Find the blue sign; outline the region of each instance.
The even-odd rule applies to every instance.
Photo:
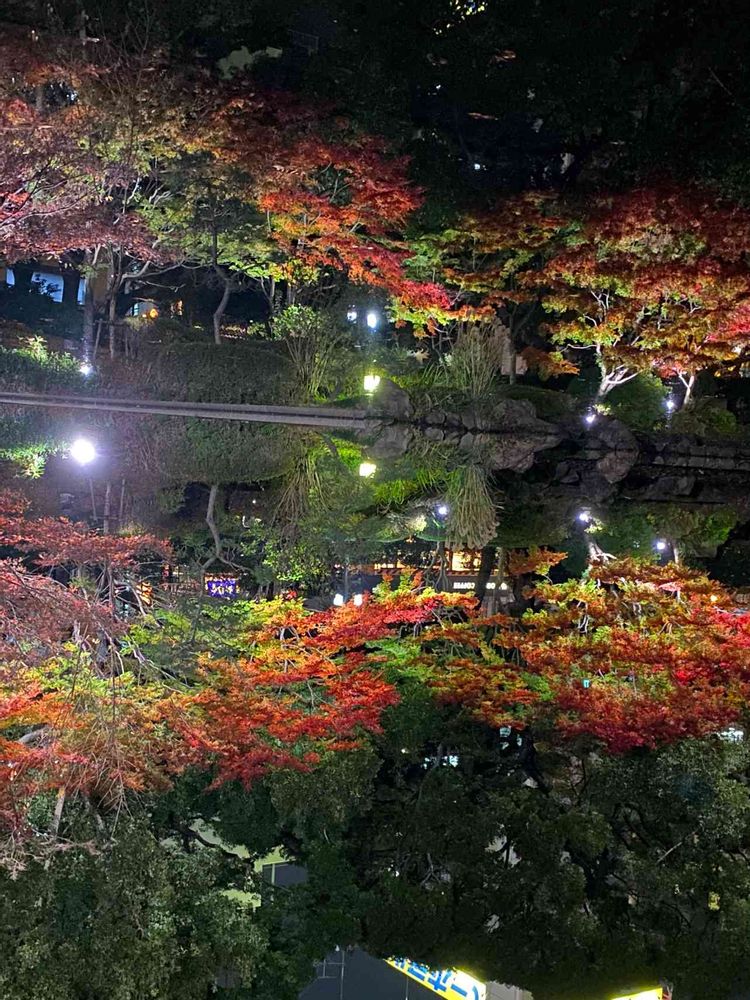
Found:
[[[459,970],[432,970],[427,966],[402,958],[388,959],[387,963],[412,979],[441,996],[453,1000],[486,1000],[486,986],[466,973]]]
[[[209,596],[219,598],[230,598],[238,596],[238,583],[237,578],[229,577],[213,577],[205,579],[205,586],[206,592]]]

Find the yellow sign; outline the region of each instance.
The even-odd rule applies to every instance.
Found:
[[[615,1000],[665,1000],[662,987],[658,987],[634,994],[630,994],[613,999]]]
[[[487,1000],[486,985],[460,970],[433,970],[426,966],[406,959],[387,959],[387,963],[410,978],[418,982],[424,987],[449,1000]]]

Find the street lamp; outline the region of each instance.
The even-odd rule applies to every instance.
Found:
[[[76,462],[81,465],[86,465],[93,461],[97,456],[96,448],[92,442],[85,438],[77,438],[71,445],[69,451],[70,457]]]

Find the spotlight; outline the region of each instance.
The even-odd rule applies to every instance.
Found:
[[[86,465],[93,461],[97,456],[96,448],[93,443],[84,438],[78,438],[72,444],[69,450],[70,457],[76,462],[81,465]]]

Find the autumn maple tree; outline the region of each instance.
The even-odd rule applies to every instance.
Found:
[[[750,214],[701,189],[664,186],[594,197],[582,212],[568,205],[573,232],[539,270],[524,272],[523,287],[539,292],[550,319],[545,331],[548,339],[574,361],[577,352],[592,351],[601,372],[600,397],[645,370],[682,380],[686,401],[689,397],[698,371],[739,365],[750,341],[747,302],[750,291],[750,272],[744,255],[750,233]]]
[[[394,155],[380,137],[364,133],[338,114],[335,107],[280,91],[271,91],[241,83],[214,90],[213,107],[204,114],[188,147],[194,152],[202,152],[221,165],[225,180],[230,176],[233,198],[256,206],[265,220],[266,239],[282,253],[268,268],[268,277],[287,286],[287,303],[293,303],[298,290],[329,272],[342,274],[349,282],[385,289],[393,299],[396,319],[428,326],[434,313],[450,308],[450,298],[442,286],[431,281],[411,278],[406,265],[410,253],[403,236],[407,219],[422,203],[422,192],[409,180],[407,159]]]
[[[500,201],[489,210],[461,216],[440,232],[424,234],[414,241],[411,265],[418,274],[437,276],[449,292],[452,303],[451,312],[436,317],[443,324],[461,329],[469,326],[485,340],[501,334],[506,337],[511,371],[515,373],[518,353],[529,368],[538,369],[544,376],[575,371],[574,367],[557,352],[543,351],[532,345],[541,310],[539,289],[525,286],[524,274],[538,271],[563,240],[570,222],[553,195],[532,192]]]
[[[746,643],[747,617],[716,610],[730,606],[729,596],[701,573],[673,564],[662,566],[628,560],[592,564],[584,578],[557,584],[542,581],[527,594],[536,606],[517,620],[505,616],[450,627],[447,639],[455,645],[455,659],[445,661],[436,682],[447,698],[470,709],[493,725],[530,725],[564,738],[587,736],[618,752],[712,734],[726,728],[742,715],[747,700],[750,665]],[[544,568],[556,559],[553,554],[535,559]]]

